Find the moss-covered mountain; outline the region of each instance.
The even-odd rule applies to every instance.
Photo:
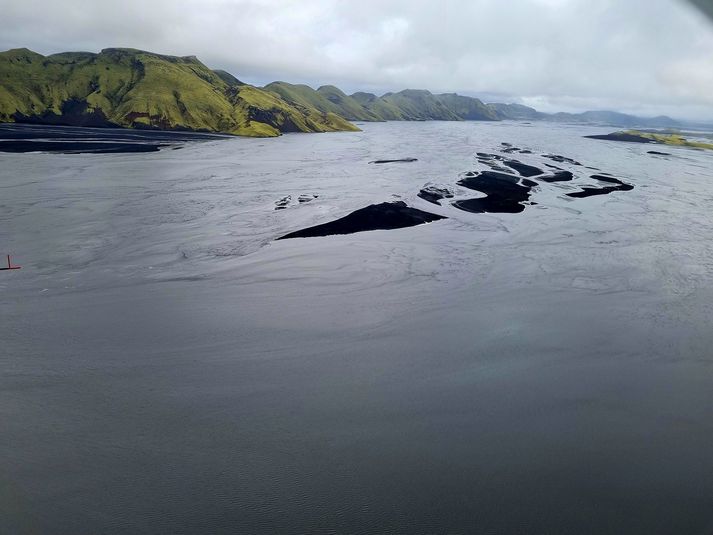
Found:
[[[283,132],[320,132],[358,129],[341,116],[329,110],[318,109],[308,104],[290,104],[277,94],[244,84],[227,72],[211,70],[194,57],[174,57],[131,49],[105,49],[98,54],[83,52],[65,53],[43,56],[27,49],[14,49],[0,54],[0,121],[91,126],[116,126],[142,128],[182,129],[254,136],[275,136]]]
[[[112,48],[97,53],[72,52],[43,56],[27,49],[15,49],[0,53],[0,122],[27,122],[87,126],[111,126],[219,132],[252,136],[276,136],[283,132],[318,132],[359,130],[348,121],[503,120],[542,120],[610,124],[620,126],[677,126],[676,122],[667,117],[645,119],[612,112],[587,112],[580,114],[545,114],[518,104],[485,104],[479,99],[453,93],[435,94],[425,90],[405,90],[380,96],[362,92],[349,95],[329,84],[315,90],[308,86],[277,82],[258,88],[244,83],[228,72],[210,69],[193,56],[174,57],[137,50]]]
[[[388,93],[379,98],[390,108],[398,110],[399,119],[404,120],[461,120],[462,118],[434,95],[426,90],[405,90],[397,93]]]
[[[491,103],[486,105],[501,119],[524,120],[533,120],[546,119],[546,114],[539,112],[533,108],[518,104]]]
[[[464,96],[453,93],[436,95],[436,98],[451,111],[455,113],[460,118],[466,120],[488,120],[495,121],[503,118],[498,112],[489,105],[484,104],[482,101],[476,98]]]
[[[284,82],[274,82],[262,88],[279,96],[284,100],[294,105],[312,107],[324,113],[334,113],[348,120],[373,121],[384,120],[379,116],[371,112],[355,100],[334,86],[323,86],[315,90],[306,85],[292,84]]]
[[[263,88],[279,95],[285,100],[294,104],[310,105],[322,111],[330,111],[350,120],[377,121],[403,120],[408,121],[439,120],[498,120],[502,118],[496,111],[476,98],[452,94],[435,95],[428,91],[407,89],[396,93],[387,93],[379,97],[371,93],[359,92],[350,96],[333,86],[323,86],[316,90],[304,85],[294,85],[283,82],[275,82]]]
[[[589,111],[581,113],[542,113],[533,108],[515,103],[484,103],[479,99],[454,93],[434,94],[426,90],[409,89],[394,93],[387,93],[381,96],[361,91],[348,96],[334,86],[323,86],[316,90],[304,85],[294,85],[284,82],[274,82],[263,89],[274,93],[293,105],[311,106],[321,111],[334,113],[350,120],[361,121],[417,121],[436,120],[457,121],[461,120],[492,121],[504,120],[568,122],[586,124],[605,124],[617,126],[677,127],[681,124],[666,116],[645,118],[608,111]]]

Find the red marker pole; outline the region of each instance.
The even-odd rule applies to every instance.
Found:
[[[11,257],[8,253],[7,258],[7,267],[3,268],[0,268],[0,270],[17,270],[22,268],[19,266],[12,266],[11,261]]]

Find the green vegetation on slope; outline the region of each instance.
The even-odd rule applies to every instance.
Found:
[[[406,90],[396,93],[387,93],[379,99],[392,107],[398,109],[403,120],[462,120],[455,111],[451,110],[433,94],[426,90]]]
[[[496,121],[501,118],[498,114],[496,110],[486,105],[477,98],[462,96],[454,93],[436,95],[436,98],[459,117],[465,120],[485,120]]]
[[[370,93],[358,92],[352,95],[352,98],[381,119],[385,121],[390,120],[406,120],[405,116],[396,104],[386,101],[382,98]]]
[[[655,143],[674,146],[688,147],[713,150],[713,143],[694,141],[689,140],[680,134],[674,133],[667,133],[645,132],[637,130],[629,130],[623,133],[634,136],[636,136],[650,140]]]
[[[304,85],[295,85],[282,82],[274,82],[263,88],[279,95],[285,100],[296,106],[313,106],[319,110],[333,112],[350,120],[373,121],[404,120],[408,121],[437,120],[498,120],[503,118],[497,111],[476,98],[452,94],[435,95],[425,90],[406,90],[395,93],[388,93],[380,97],[370,93],[358,92],[350,96],[333,86],[323,86],[316,90]]]
[[[119,126],[141,128],[184,129],[254,136],[275,136],[282,132],[320,132],[358,129],[340,116],[308,106],[295,107],[276,95],[242,83],[228,73],[212,71],[196,58],[167,56],[131,49],[106,49],[98,54],[82,52],[57,54],[46,57],[26,49],[15,49],[0,54],[0,121],[9,122],[14,121],[93,126]]]
[[[486,106],[493,110],[498,117],[502,119],[523,120],[536,120],[545,118],[545,114],[539,112],[533,108],[519,104],[490,103]]]
[[[257,121],[273,127],[281,132],[323,132],[346,131],[356,131],[359,129],[345,119],[331,112],[323,112],[312,107],[303,106],[297,107],[288,103],[275,94],[247,85],[241,87],[235,97],[236,108],[243,110],[253,123]]]
[[[378,116],[364,107],[352,97],[347,95],[342,91],[336,87],[331,85],[326,85],[318,88],[317,92],[339,109],[338,113],[342,116],[350,120],[375,121],[383,120]]]
[[[193,56],[181,57],[168,56],[132,49],[104,49],[98,54],[86,52],[69,52],[44,56],[26,49],[15,49],[0,53],[0,122],[28,122],[88,126],[117,126],[139,128],[181,129],[253,136],[275,136],[283,132],[318,132],[359,130],[348,121],[503,120],[543,120],[605,123],[625,128],[660,125],[675,126],[676,122],[666,117],[642,118],[606,111],[548,115],[518,104],[484,104],[480,99],[454,94],[433,94],[425,90],[406,90],[380,96],[363,92],[348,95],[336,87],[327,85],[314,89],[308,86],[274,82],[263,88],[247,85],[228,72],[210,69]],[[706,143],[692,142],[675,138],[655,142],[710,149]]]
[[[378,121],[379,117],[370,112],[353,99],[334,86],[322,86],[317,91],[306,85],[298,84],[292,84],[277,81],[262,88],[276,94],[286,101],[295,106],[304,107],[312,107],[324,113],[332,113],[349,120]]]

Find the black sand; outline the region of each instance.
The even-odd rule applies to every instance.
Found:
[[[568,163],[574,165],[581,166],[582,164],[578,161],[561,155],[555,154],[543,154],[542,156],[549,159],[559,163]]]
[[[477,213],[518,213],[523,211],[525,207],[521,203],[529,200],[531,187],[517,182],[521,179],[513,175],[489,171],[485,171],[476,176],[466,176],[457,183],[462,186],[486,194],[485,198],[461,200],[453,202],[453,206],[462,210]]]
[[[525,164],[517,160],[505,160],[504,165],[511,168],[515,170],[522,176],[529,177],[542,174],[543,170],[533,166]]]
[[[117,153],[154,152],[169,146],[177,149],[181,143],[195,141],[213,141],[233,138],[227,135],[182,131],[143,130],[114,128],[96,128],[5,123],[0,125],[0,152],[22,153],[27,152],[47,152],[72,154],[89,153],[100,154]]]
[[[592,196],[603,195],[609,194],[613,192],[618,190],[619,188],[612,186],[609,186],[600,188],[590,187],[585,187],[580,191],[568,193],[566,195],[573,198],[584,198]]]
[[[366,231],[377,230],[388,230],[409,227],[448,218],[409,207],[401,200],[396,202],[386,202],[365,207],[335,221],[296,231],[276,239],[284,239],[310,237],[318,237],[342,234],[349,234]]]
[[[417,196],[427,201],[440,206],[440,200],[444,198],[451,198],[455,195],[450,189],[444,186],[428,185],[421,189]]]
[[[0,152],[20,153],[33,152],[48,152],[70,154],[92,153],[96,154],[115,153],[134,153],[155,152],[168,145],[166,144],[148,143],[143,142],[139,143],[106,142],[86,141],[79,142],[63,141],[42,141],[20,140],[0,140]]]
[[[590,176],[591,178],[602,182],[610,183],[625,187],[624,190],[633,189],[633,186],[626,184],[620,180],[616,178],[610,176],[606,176],[601,174],[595,174]]]
[[[655,143],[655,141],[653,140],[639,135],[622,132],[615,132],[610,134],[596,135],[592,135],[584,136],[585,138],[601,140],[620,141],[624,142],[647,143]]]
[[[545,182],[551,183],[558,182],[570,181],[573,179],[573,175],[570,171],[560,170],[562,171],[557,171],[551,174],[539,176],[536,178]]]
[[[592,196],[609,194],[616,191],[629,191],[634,189],[634,185],[627,184],[616,178],[602,175],[591,175],[592,178],[601,182],[615,184],[612,186],[605,186],[600,188],[592,187],[585,187],[580,191],[565,194],[568,196],[575,198],[584,198]]]
[[[371,164],[399,163],[408,163],[418,161],[418,159],[416,158],[404,158],[402,159],[394,159],[376,160],[368,162]]]

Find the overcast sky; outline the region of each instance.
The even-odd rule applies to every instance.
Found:
[[[408,88],[421,88],[480,96],[488,100],[523,102],[544,111],[581,111],[587,109],[613,109],[645,115],[664,113],[677,117],[713,120],[713,25],[683,0],[217,0],[0,0],[1,23],[0,49],[27,47],[44,54],[73,50],[97,51],[107,47],[134,47],[172,55],[195,55],[210,67],[226,69],[244,81],[260,85],[277,79],[313,85],[336,84],[346,91],[367,90],[380,93]]]

